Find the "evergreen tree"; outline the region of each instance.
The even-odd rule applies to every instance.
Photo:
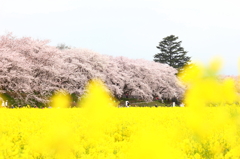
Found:
[[[159,48],[161,52],[154,55],[154,60],[155,62],[164,63],[169,65],[179,70],[190,61],[190,57],[186,56],[187,52],[186,50],[185,52],[183,47],[181,47],[181,42],[183,41],[175,41],[179,38],[173,35],[171,35],[164,38],[163,37],[163,41],[159,42],[159,46],[157,46],[158,50]]]
[[[56,48],[60,49],[61,50],[70,49],[72,48],[63,43],[59,43],[61,44],[58,44]]]

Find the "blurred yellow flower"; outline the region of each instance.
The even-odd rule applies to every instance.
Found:
[[[69,93],[63,90],[62,90],[55,92],[55,93],[51,99],[51,101],[50,105],[54,108],[66,108],[70,107],[71,101],[71,99]]]

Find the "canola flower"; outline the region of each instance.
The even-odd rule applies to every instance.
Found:
[[[240,134],[240,109],[237,103],[239,99],[234,86],[234,81],[227,79],[222,82],[218,80],[217,75],[221,65],[220,60],[215,60],[208,66],[198,65],[187,68],[179,78],[187,85],[188,89],[184,100],[186,107],[182,108],[178,107],[170,108],[118,108],[104,83],[96,79],[90,81],[86,88],[86,95],[83,96],[78,104],[78,108],[69,108],[71,101],[69,94],[62,90],[55,93],[51,100],[51,105],[53,109],[32,109],[28,108],[18,109],[0,109],[0,159],[18,158],[61,159],[73,159],[77,158],[84,159],[143,159],[150,158],[157,159],[161,158],[165,159],[197,159],[206,158],[221,159],[240,158],[239,144]]]

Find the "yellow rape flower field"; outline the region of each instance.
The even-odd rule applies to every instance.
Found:
[[[234,81],[227,79],[223,81],[218,81],[215,77],[219,65],[218,61],[214,61],[206,68],[199,66],[185,69],[189,73],[180,75],[181,80],[186,83],[192,89],[188,89],[184,101],[187,107],[155,108],[118,108],[102,82],[98,80],[92,80],[87,87],[88,92],[87,95],[83,96],[78,108],[68,108],[70,104],[70,99],[67,93],[63,91],[57,92],[52,98],[52,109],[33,109],[28,108],[16,109],[0,109],[0,158],[7,159],[17,158],[58,159],[70,159],[74,158],[89,159],[156,159],[162,158],[165,159],[198,159],[203,158],[212,159],[230,158],[228,159],[240,158],[240,108],[238,104],[239,98],[234,86]]]

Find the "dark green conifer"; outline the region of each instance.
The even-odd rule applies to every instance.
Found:
[[[179,70],[183,68],[183,66],[187,64],[190,60],[190,57],[186,56],[187,53],[181,45],[182,41],[175,41],[179,38],[173,35],[171,35],[166,37],[160,42],[159,41],[159,46],[157,46],[158,50],[159,48],[161,52],[154,55],[154,61],[167,64]]]

